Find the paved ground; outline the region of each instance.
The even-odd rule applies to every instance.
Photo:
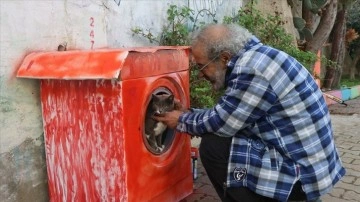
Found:
[[[328,106],[331,113],[331,117],[333,124],[336,144],[346,171],[346,175],[334,188],[330,193],[321,198],[323,202],[360,202],[360,96],[359,98],[347,101],[348,107],[339,104],[335,104]],[[220,201],[208,178],[200,160],[198,166],[198,178],[194,182],[194,192],[181,202],[216,202]],[[193,146],[198,146],[201,138],[194,138],[192,141]]]

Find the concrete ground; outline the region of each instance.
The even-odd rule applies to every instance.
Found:
[[[329,109],[333,125],[336,145],[341,157],[343,164],[346,169],[346,174],[331,192],[321,197],[322,202],[360,202],[360,97],[352,100],[346,101],[348,107],[338,104],[329,105]],[[200,159],[198,162],[198,179],[194,180],[194,192],[189,196],[180,202],[218,202],[220,200],[210,182],[202,165]],[[201,140],[200,138],[192,138],[192,145],[198,147]]]

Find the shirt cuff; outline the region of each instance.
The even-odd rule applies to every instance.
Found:
[[[187,132],[187,128],[185,122],[186,118],[190,112],[186,112],[180,115],[176,129],[181,132]],[[192,111],[191,109],[188,110]]]

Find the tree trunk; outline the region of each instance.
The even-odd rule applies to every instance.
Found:
[[[305,21],[306,22],[305,27],[309,29],[309,30],[313,30],[314,28],[314,14],[308,9],[306,7],[303,2],[302,8],[303,6],[302,11],[302,17]]]
[[[352,64],[350,68],[350,79],[353,80],[355,79],[355,75],[357,64],[360,60],[360,48],[355,55],[356,55],[353,59],[351,64]]]
[[[335,76],[332,83],[332,89],[338,89],[340,86],[341,77],[343,72],[343,70],[341,69],[336,69],[335,74]]]
[[[337,8],[338,0],[330,0],[330,2],[325,7],[325,11],[324,11],[319,24],[313,35],[313,39],[308,42],[307,43],[305,51],[310,51],[314,53],[317,53],[317,51],[322,49],[322,47],[327,40],[329,36],[335,21],[337,12]]]
[[[336,69],[335,68],[327,67],[326,70],[325,76],[323,80],[323,83],[322,88],[326,90],[330,90],[331,88],[331,84],[332,84],[336,73]]]
[[[336,22],[332,30],[331,42],[332,42],[330,58],[329,59],[337,63],[337,68],[339,69],[335,71],[331,69],[335,67],[326,66],[326,72],[331,70],[331,73],[325,75],[324,83],[323,88],[327,89],[330,88],[336,87],[339,85],[340,81],[340,76],[342,75],[338,75],[336,74],[341,74],[342,70],[345,53],[344,51],[345,47],[344,45],[345,33],[345,24],[346,22],[345,17],[346,9],[344,6],[337,14],[336,18]]]
[[[340,87],[340,83],[343,71],[344,62],[346,50],[345,52],[345,43],[342,42],[340,46],[340,48],[337,61],[338,67],[335,72],[335,77],[331,86],[332,89]],[[343,33],[345,36],[345,27],[344,25]]]

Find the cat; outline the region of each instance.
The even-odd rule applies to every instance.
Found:
[[[162,152],[165,146],[162,143],[163,133],[166,129],[167,127],[164,123],[160,122],[157,121],[152,118],[152,116],[157,115],[163,114],[163,113],[171,111],[174,109],[174,95],[163,94],[159,95],[153,94],[149,104],[146,112],[145,125],[145,132],[148,142],[153,149],[158,152]]]

